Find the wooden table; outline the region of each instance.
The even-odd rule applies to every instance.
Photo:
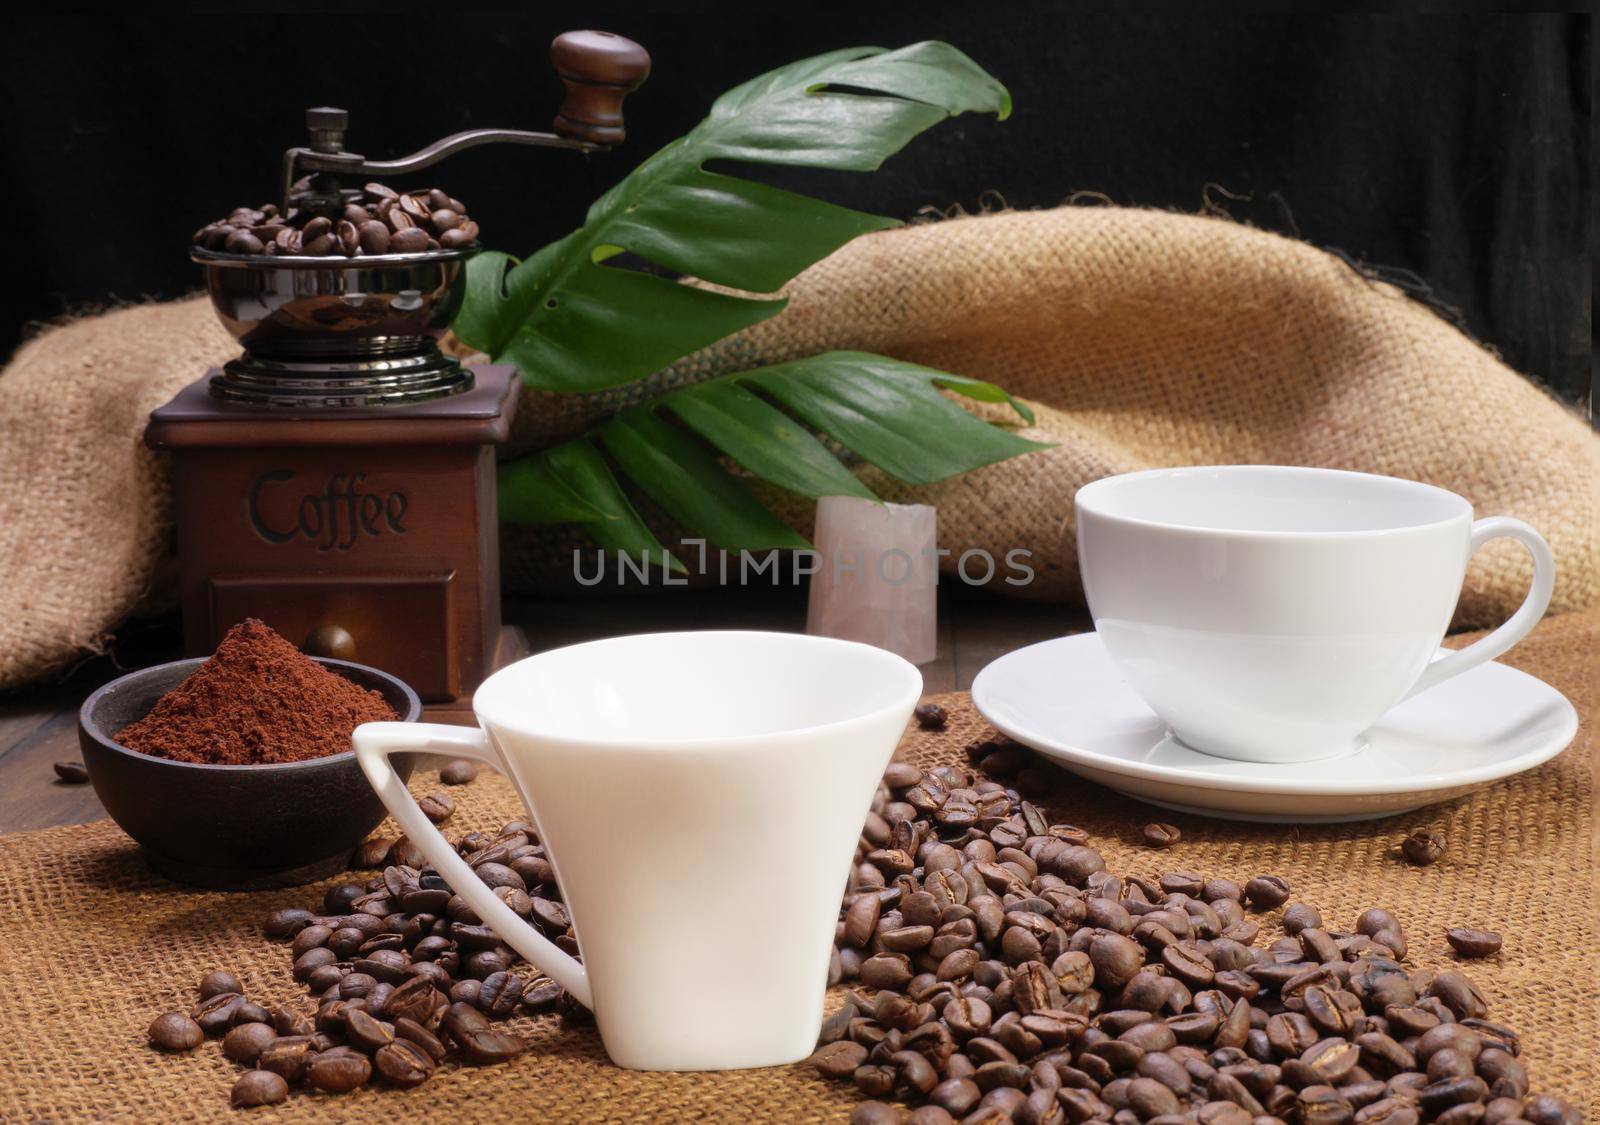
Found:
[[[83,699],[96,687],[127,670],[178,658],[181,640],[175,619],[126,629],[110,656],[87,661],[63,681],[0,695],[0,834],[40,827],[88,822],[106,815],[89,784],[71,785],[57,781],[52,763],[80,760],[76,734],[76,713]],[[543,599],[507,603],[506,621],[524,627],[533,652],[606,636],[685,629],[738,628],[802,631],[805,623],[804,593],[793,589],[747,588],[634,597]],[[941,586],[940,638],[936,659],[922,667],[927,694],[968,689],[977,671],[1000,654],[1033,642],[1091,627],[1082,611],[1056,606],[1010,601],[961,586]]]

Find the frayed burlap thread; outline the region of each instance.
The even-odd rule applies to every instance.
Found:
[[[1149,875],[1178,868],[1239,879],[1270,872],[1288,879],[1294,900],[1315,904],[1333,927],[1352,927],[1359,909],[1381,904],[1395,911],[1408,933],[1412,966],[1465,968],[1491,1002],[1491,1018],[1517,1027],[1537,1090],[1559,1093],[1600,1120],[1600,975],[1597,970],[1593,727],[1600,611],[1548,619],[1508,660],[1569,694],[1583,719],[1577,742],[1551,763],[1457,801],[1381,822],[1293,827],[1231,823],[1158,811],[1061,772],[1044,803],[1054,816],[1088,829],[1113,872]],[[288,947],[262,938],[259,921],[273,908],[319,904],[327,884],[282,891],[226,894],[182,888],[153,875],[114,824],[106,822],[0,837],[0,1090],[0,1121],[194,1122],[231,1120],[227,1093],[238,1071],[210,1040],[190,1056],[164,1056],[145,1045],[144,1030],[155,1014],[192,1005],[199,977],[223,966],[238,973],[252,999],[310,1007],[303,989],[292,982]],[[608,1122],[844,1122],[857,1098],[852,1084],[824,1081],[807,1065],[722,1073],[668,1074],[620,1070],[608,1062],[595,1029],[548,1016],[513,1021],[533,1042],[528,1054],[504,1067],[448,1068],[414,1092],[371,1087],[345,1098],[299,1093],[269,1114],[273,1121],[370,1120]],[[936,697],[952,714],[945,732],[909,731],[900,753],[920,765],[964,761],[963,744],[990,731],[963,693]],[[448,830],[493,829],[522,813],[510,785],[486,772],[475,784],[450,790],[459,803]],[[1493,959],[1459,966],[1443,938],[1457,924],[1503,931],[1506,947]],[[1398,839],[1424,825],[1448,835],[1448,857],[1432,869],[1411,868],[1393,853]],[[1184,839],[1172,850],[1155,852],[1139,845],[1139,826],[1157,817],[1179,823]],[[782,857],[775,857],[769,886],[737,890],[746,906],[782,889]],[[1277,911],[1264,914],[1263,945],[1279,935]],[[412,780],[419,795],[437,784],[430,771]]]

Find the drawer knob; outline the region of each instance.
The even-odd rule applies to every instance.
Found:
[[[324,625],[316,628],[308,634],[301,646],[303,652],[314,657],[322,657],[354,662],[357,656],[357,647],[354,637],[345,629],[336,625]]]

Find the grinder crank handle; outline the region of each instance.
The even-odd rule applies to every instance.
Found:
[[[625,137],[622,104],[626,96],[644,82],[650,73],[651,59],[643,47],[629,39],[604,31],[582,30],[563,33],[552,42],[550,58],[566,90],[566,98],[553,122],[553,130],[561,136],[608,146],[621,143]]]

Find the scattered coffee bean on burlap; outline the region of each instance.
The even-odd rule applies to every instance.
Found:
[[[1000,761],[1017,788],[962,768],[891,765],[872,804],[838,922],[832,981],[875,991],[846,990],[843,1005],[826,1018],[812,1062],[818,1074],[853,1082],[863,1099],[850,1120],[865,1123],[983,1122],[1251,1125],[1252,1120],[1324,1125],[1492,1121],[1577,1122],[1573,1108],[1544,1094],[1532,1099],[1514,1031],[1489,1022],[1488,1000],[1463,973],[1408,967],[1402,923],[1386,908],[1364,910],[1347,931],[1306,903],[1283,910],[1284,936],[1261,948],[1255,944],[1263,926],[1244,909],[1277,910],[1291,894],[1285,878],[1260,874],[1244,883],[1191,870],[1123,877],[1112,873],[1081,829],[1056,822],[1019,794],[1027,769],[1007,756]],[[968,756],[985,764],[1007,749],[984,740]]]
[[[478,776],[478,766],[473,762],[466,759],[456,759],[447,763],[440,771],[440,782],[446,785],[460,785],[470,783]]]
[[[150,1025],[147,1033],[150,1044],[160,1050],[176,1052],[192,1050],[204,1041],[204,1033],[199,1024],[183,1012],[169,1012],[157,1017]]]
[[[930,703],[919,703],[914,710],[914,716],[920,728],[924,730],[944,730],[948,717],[946,709],[939,705]]]
[[[454,800],[446,794],[440,793],[430,793],[419,800],[418,805],[426,816],[436,824],[442,823],[454,813]]]
[[[236,1108],[247,1108],[281,1103],[288,1097],[289,1085],[281,1075],[263,1070],[250,1070],[241,1075],[232,1088],[230,1095],[231,1105]]]
[[[270,1011],[248,1000],[236,975],[219,970],[204,977],[194,1018],[175,1012],[151,1025],[151,1044],[173,1050],[189,1049],[207,1034],[222,1035],[224,1056],[284,1081],[286,1094],[303,1085],[326,1094],[342,1094],[376,1080],[404,1089],[423,1084],[441,1064],[489,1065],[513,1060],[526,1050],[524,1039],[494,1023],[516,1015],[558,1011],[570,1023],[587,1018],[555,982],[525,966],[408,842],[374,838],[358,849],[351,862],[387,860],[380,872],[324,889],[318,911],[296,908],[275,909],[263,922],[264,935],[287,944],[293,977],[305,985],[315,1005],[310,1014],[282,1005]],[[510,909],[539,926],[556,943],[576,956],[576,939],[544,848],[532,824],[513,820],[494,834],[471,831],[449,842]],[[236,1097],[253,1097],[277,1087],[253,1076]]]
[[[1244,896],[1247,902],[1258,909],[1267,910],[1274,909],[1286,901],[1290,893],[1287,882],[1279,876],[1271,875],[1253,877],[1244,885]]]
[[[348,1048],[336,1047],[315,1055],[306,1067],[306,1080],[315,1088],[326,1093],[335,1094],[347,1093],[366,1084],[372,1073],[371,1063],[367,1057],[359,1052]]]
[[[1404,838],[1400,846],[1403,856],[1411,863],[1417,866],[1429,866],[1437,862],[1445,853],[1446,839],[1442,834],[1423,829],[1417,829]]]
[[[208,974],[200,981],[198,989],[199,999],[204,1000],[222,993],[243,993],[243,987],[238,977],[230,972],[218,970]]]
[[[395,842],[387,837],[375,836],[362,842],[356,849],[352,856],[350,865],[352,869],[363,870],[377,869],[386,866]]]
[[[1502,935],[1496,932],[1462,927],[1456,927],[1447,931],[1446,938],[1453,950],[1462,957],[1472,959],[1489,957],[1499,952],[1503,943]]]
[[[73,761],[54,762],[53,768],[55,773],[60,781],[69,784],[82,784],[89,781],[89,776],[86,768],[81,762]]]
[[[1176,826],[1171,824],[1159,822],[1152,822],[1145,825],[1141,831],[1143,842],[1150,847],[1162,849],[1169,848],[1178,843],[1181,838],[1181,830]]]

